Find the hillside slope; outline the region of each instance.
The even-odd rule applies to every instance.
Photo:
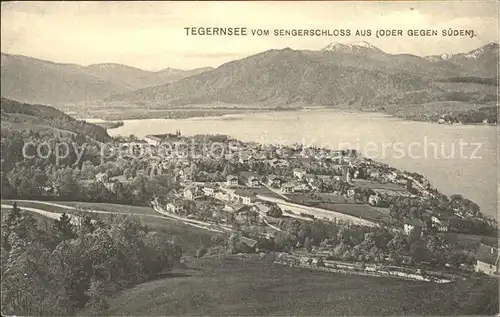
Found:
[[[102,79],[119,84],[127,88],[136,90],[142,88],[160,85],[173,82],[190,76],[198,74],[211,69],[210,67],[190,70],[185,70],[168,68],[157,72],[146,71],[141,69],[120,64],[109,63],[105,64],[94,64],[85,68],[87,72]]]
[[[125,314],[139,316],[177,315],[181,316],[192,315],[231,316],[237,315],[260,316],[280,315],[285,316],[308,316],[431,315],[491,315],[498,311],[498,288],[494,280],[476,281],[463,281],[447,284],[436,284],[366,276],[353,276],[274,265],[269,260],[242,260],[226,257],[222,259],[204,257],[189,263],[188,269],[164,278],[141,284],[121,292],[110,300],[107,314],[116,316]]]
[[[432,84],[424,78],[401,72],[386,73],[379,70],[362,69],[350,66],[341,66],[330,63],[309,53],[286,48],[282,50],[271,50],[239,60],[227,63],[214,70],[184,79],[171,84],[142,89],[131,93],[114,96],[108,100],[138,103],[142,102],[151,103],[163,103],[176,106],[200,103],[220,102],[241,104],[286,105],[297,103],[332,105],[359,100],[371,99],[379,95],[385,95],[403,91],[428,89],[432,88]]]
[[[465,53],[453,54],[445,54],[425,57],[435,65],[440,65],[444,63],[452,64],[464,70],[464,76],[470,76],[490,78],[496,78],[498,74],[499,44],[493,42]]]
[[[138,89],[168,83],[203,72],[210,68],[205,68],[190,70],[178,70],[169,68],[158,72],[151,72],[120,64],[97,64],[86,67],[74,64],[64,64],[41,60],[30,57],[1,53],[1,91],[2,97],[30,103],[39,103],[53,105],[59,105],[70,103],[90,102],[115,94],[128,92]]]
[[[54,108],[49,106],[21,103],[2,97],[0,105],[1,109],[2,131],[2,137],[9,131],[19,130],[27,132],[31,131],[58,130],[66,131],[77,135],[81,135],[83,138],[88,137],[95,140],[103,142],[108,141],[110,138],[105,128],[83,121],[77,120]]]
[[[493,43],[468,53],[455,55],[450,58],[432,56],[424,58],[408,54],[388,54],[366,42],[350,44],[331,43],[320,51],[300,51],[289,49],[271,50],[242,59],[226,63],[216,69],[169,84],[116,95],[106,99],[109,102],[121,102],[125,104],[152,105],[168,108],[198,104],[217,103],[259,105],[263,108],[299,104],[330,106],[345,104],[368,105],[374,100],[404,100],[399,97],[410,93],[418,98],[414,102],[453,100],[472,102],[489,102],[497,93],[482,93],[498,80],[492,70],[496,70],[498,54],[498,45]],[[481,85],[475,92],[464,92],[465,96],[458,96],[456,90],[460,93],[460,86],[456,85],[450,89],[441,83],[451,78],[459,82],[472,78]],[[419,96],[425,96],[425,100],[418,100]]]
[[[410,54],[389,54],[366,42],[359,42],[351,44],[331,43],[320,51],[307,51],[307,53],[319,59],[323,63],[331,65],[383,71],[387,73],[398,73],[405,72],[417,76],[428,78],[434,78],[458,76],[464,73],[464,70],[459,66],[446,61],[439,63],[432,62],[431,60]]]
[[[132,90],[115,83],[100,78],[87,73],[83,67],[75,64],[59,64],[27,57],[7,54],[1,54],[1,91],[2,97],[32,103],[42,103],[55,104],[67,102],[75,102],[85,100],[99,99],[114,93],[120,93]]]

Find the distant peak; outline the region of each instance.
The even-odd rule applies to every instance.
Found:
[[[110,62],[105,63],[93,64],[87,66],[88,69],[98,69],[105,70],[124,69],[134,69],[142,71],[142,69],[122,64]]]
[[[345,47],[346,45],[336,42],[333,42],[329,44],[324,48],[321,50],[325,51],[332,50],[339,47]]]
[[[116,63],[101,63],[99,64],[94,64],[87,66],[89,67],[93,67],[105,69],[108,68],[117,68],[122,66],[124,66]]]
[[[498,43],[492,42],[489,43],[481,47],[471,51],[464,55],[465,58],[470,59],[476,59],[480,56],[489,52],[491,53],[492,52],[497,53],[499,47]]]
[[[369,48],[376,48],[376,47],[369,43],[365,41],[357,41],[359,42],[354,42],[350,44],[348,44],[349,47],[349,45],[353,46],[357,46]]]
[[[452,57],[456,55],[457,54],[449,53],[444,53],[440,55],[441,59],[446,60],[451,59]]]
[[[322,51],[332,51],[349,52],[353,52],[363,50],[367,50],[365,49],[376,51],[382,51],[375,46],[365,41],[356,41],[358,42],[353,42],[344,44],[336,42],[332,43],[329,44],[329,45],[322,49]]]

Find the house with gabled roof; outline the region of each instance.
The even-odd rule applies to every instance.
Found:
[[[239,162],[242,164],[249,164],[253,162],[254,160],[254,159],[253,155],[249,152],[241,152],[239,156]]]
[[[421,230],[421,222],[415,219],[411,219],[404,222],[404,232],[406,235],[410,235],[410,233],[414,230]]]
[[[148,136],[144,137],[144,141],[148,143],[149,145],[158,146],[161,142],[162,139],[160,137],[153,135],[146,135]]]
[[[193,184],[190,185],[185,187],[183,191],[183,195],[185,199],[189,200],[193,200],[199,196],[199,190],[197,186]]]
[[[293,176],[298,179],[301,179],[307,175],[307,173],[304,169],[298,168],[294,168],[293,171]]]
[[[286,193],[287,192],[294,192],[297,185],[297,183],[295,182],[286,182],[281,184],[281,191]]]
[[[95,175],[96,181],[104,183],[107,183],[109,181],[109,177],[107,173],[99,173]]]
[[[279,188],[280,187],[282,182],[281,178],[280,178],[276,175],[268,175],[267,178],[267,182],[268,186]]]
[[[242,236],[241,238],[241,242],[242,242],[249,247],[253,249],[257,246],[258,241],[257,241],[253,239]]]
[[[262,176],[254,172],[247,171],[243,171],[239,173],[241,183],[247,185],[245,186],[253,188],[257,187],[260,187],[260,182],[262,178]]]
[[[441,215],[434,215],[431,217],[432,227],[436,228],[439,232],[446,232],[449,230],[450,224],[450,220],[453,218]]]
[[[207,196],[214,196],[216,189],[218,189],[218,184],[205,184],[203,188],[202,189],[203,193]]]
[[[476,252],[475,259],[476,257],[475,271],[483,273],[488,275],[497,276],[499,275],[499,255],[497,246],[489,246],[485,244],[481,243],[478,248]]]
[[[226,178],[226,186],[229,187],[237,187],[238,185],[238,177],[235,175],[228,175]]]
[[[256,196],[255,193],[249,190],[243,189],[238,189],[233,193],[233,197],[234,199],[239,201],[244,204],[251,204],[256,200]]]

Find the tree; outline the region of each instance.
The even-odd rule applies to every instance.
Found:
[[[319,257],[317,263],[316,262],[317,267],[323,267],[325,266],[323,257]]]
[[[469,211],[473,217],[478,216],[480,212],[480,208],[478,204],[474,202],[471,202],[470,206],[469,204]]]
[[[0,187],[1,191],[1,197],[5,199],[14,196],[15,192],[15,190],[12,186],[6,174],[2,170],[1,175],[1,183]]]
[[[56,236],[56,240],[60,242],[61,241],[72,239],[76,236],[73,224],[71,222],[71,218],[65,213],[63,213],[58,220],[56,220],[53,227],[54,235]]]
[[[234,172],[234,170],[230,164],[226,164],[223,170],[222,175],[224,177],[226,177]]]
[[[304,243],[304,248],[305,248],[307,252],[311,252],[312,249],[311,244],[311,239],[308,237],[306,237]]]
[[[387,247],[390,252],[394,254],[398,254],[399,255],[407,253],[409,249],[409,246],[406,237],[401,233],[397,232],[392,239],[388,242]]]
[[[215,246],[218,245],[219,245],[224,242],[225,238],[223,235],[213,235],[211,238],[211,245]]]
[[[108,307],[107,299],[105,294],[105,290],[104,286],[102,282],[93,278],[92,278],[89,289],[86,294],[89,298],[85,306],[85,313],[91,316],[102,316]]]
[[[281,209],[278,206],[274,205],[267,211],[266,215],[274,218],[278,218],[282,217],[283,214]]]
[[[7,218],[7,226],[11,227],[19,222],[21,218],[21,210],[18,206],[16,202],[14,202],[10,211]]]
[[[18,207],[16,202],[14,202],[13,207],[10,211],[5,220],[5,223],[2,224],[2,246],[8,250],[10,250],[10,245],[9,238],[11,234],[15,234],[19,239],[26,241],[32,241],[37,240],[38,232],[37,222],[30,213],[21,213],[21,209]]]
[[[425,244],[422,240],[414,240],[410,246],[410,254],[412,257],[414,261],[418,263],[423,261],[427,258],[428,254],[428,250],[426,249]]]
[[[66,298],[67,302],[66,304],[74,310],[83,309],[88,299],[87,293],[93,273],[93,258],[90,254],[91,246],[85,238],[77,238],[79,239],[64,240],[59,243],[51,254],[50,263],[51,270],[57,284],[57,288]]]
[[[410,245],[417,241],[420,241],[421,239],[422,231],[420,227],[421,226],[415,226],[410,232],[408,238],[408,244]]]
[[[71,169],[64,171],[62,175],[57,179],[56,186],[57,189],[61,198],[66,199],[77,199],[80,195],[80,190],[78,184],[73,177],[73,174]]]
[[[95,227],[90,216],[85,216],[84,218],[83,216],[83,221],[82,221],[80,230],[83,235],[90,233],[93,233],[96,228]]]
[[[5,269],[2,273],[1,293],[2,307],[3,313],[7,315],[42,315],[65,314],[59,307],[55,306],[57,286],[53,284],[54,279],[50,277],[50,272],[49,262],[50,252],[38,243],[28,243],[18,238],[14,238],[11,250],[9,254]]]
[[[459,194],[455,194],[450,196],[450,204],[453,205],[459,204],[463,199],[463,196]]]
[[[228,249],[227,250],[229,254],[231,254],[238,253],[240,245],[241,245],[241,236],[239,232],[232,232],[228,239],[227,244]]]
[[[207,249],[203,247],[201,247],[196,250],[196,258],[200,258],[204,256],[207,252]]]

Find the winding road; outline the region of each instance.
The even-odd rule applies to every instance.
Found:
[[[73,211],[85,212],[99,214],[105,214],[128,215],[134,215],[133,213],[117,212],[98,210],[90,209],[92,210],[82,210],[75,207],[54,203],[42,201],[30,200],[19,200],[19,202],[23,202],[36,203],[42,205],[52,206]],[[23,210],[30,211],[51,219],[59,219],[63,213],[57,212],[47,211],[42,209],[31,207],[17,206]],[[72,214],[67,214],[73,224],[78,224],[82,222],[82,217]],[[156,215],[140,214],[143,216],[166,219],[164,216]],[[13,208],[13,204],[1,204],[1,208]],[[93,219],[92,222],[96,222]]]

